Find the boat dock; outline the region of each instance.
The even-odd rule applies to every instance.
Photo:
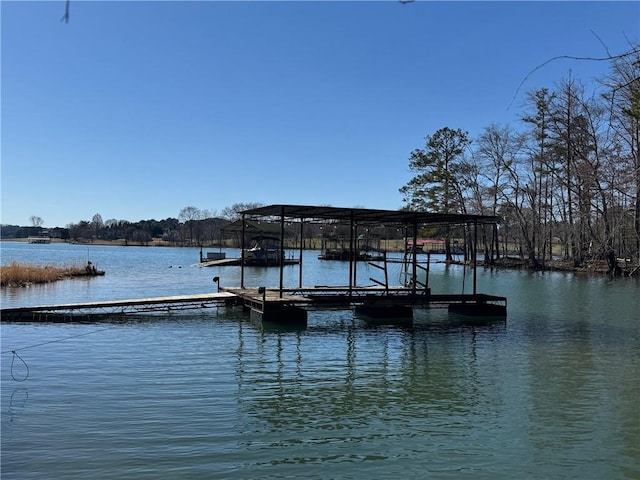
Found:
[[[109,318],[118,318],[149,313],[167,313],[188,310],[199,310],[211,308],[242,306],[246,311],[253,311],[262,314],[275,310],[281,318],[284,311],[290,316],[292,311],[300,312],[300,310],[349,309],[365,306],[382,307],[414,307],[418,308],[445,307],[452,305],[500,305],[506,303],[506,298],[480,294],[416,294],[412,289],[402,288],[384,289],[373,287],[358,288],[317,286],[317,287],[287,289],[245,288],[225,288],[216,293],[171,296],[64,304],[9,308],[0,309],[0,319],[9,322],[73,322],[94,321]]]
[[[255,266],[259,267],[264,266],[277,266],[280,264],[259,265],[261,264],[243,262],[241,258],[220,258],[222,259],[210,260],[205,259],[195,265],[201,267],[216,267],[235,266],[239,266],[244,264],[246,266]],[[282,261],[284,265],[297,265],[300,261],[296,259],[286,259],[286,258]]]
[[[271,223],[281,232],[280,241],[284,241],[285,223],[290,230],[297,223],[301,239],[305,222],[312,221],[346,225],[350,231],[348,277],[336,285],[303,286],[314,283],[304,279],[303,262],[299,262],[298,286],[284,286],[284,249],[279,249],[280,257],[277,262],[280,271],[279,286],[251,286],[245,284],[245,262],[240,262],[240,287],[220,287],[219,276],[212,280],[218,284],[218,293],[188,295],[30,307],[0,309],[2,321],[87,321],[100,317],[240,305],[256,320],[291,325],[306,325],[308,309],[355,308],[356,312],[371,318],[405,322],[412,319],[413,308],[446,307],[452,312],[469,316],[506,318],[507,298],[477,292],[475,242],[478,224],[495,224],[498,217],[419,212],[291,205],[272,205],[244,211],[239,225],[242,240],[241,251],[245,250],[245,226],[256,220]],[[377,268],[382,278],[370,278],[371,285],[363,286],[358,284],[358,230],[373,228],[381,225],[407,231],[406,240],[413,236],[412,245],[417,243],[418,230],[427,226],[461,226],[473,228],[472,294],[432,294],[429,284],[429,260],[424,264],[418,260],[415,249],[404,249],[408,252],[403,261],[402,286],[389,285],[386,255],[369,264]],[[299,259],[303,257],[302,241],[300,243]]]
[[[397,287],[393,288],[365,287],[358,288],[317,286],[310,288],[276,289],[256,288],[252,289],[240,288],[227,288],[223,290],[235,294],[245,309],[251,311],[252,317],[279,323],[306,323],[306,313],[310,310],[341,309],[352,309],[356,312],[372,318],[383,319],[390,323],[395,323],[399,319],[412,319],[413,308],[448,308],[451,312],[474,316],[495,317],[506,317],[507,299],[503,297],[484,294],[431,294],[428,290],[420,291],[410,288]]]
[[[254,222],[271,224],[274,231],[280,231],[281,245],[284,240],[285,230],[296,231],[298,238],[302,239],[305,225],[316,223],[332,228],[341,227],[348,233],[348,240],[343,241],[348,247],[348,277],[337,286],[316,286],[312,289],[302,287],[305,283],[302,260],[299,266],[299,279],[297,289],[284,285],[283,268],[280,264],[280,282],[278,287],[259,287],[258,291],[263,295],[262,299],[247,300],[244,269],[241,269],[240,288],[235,290],[250,308],[252,316],[259,320],[306,324],[306,309],[321,305],[325,308],[346,305],[355,306],[356,311],[372,318],[412,318],[413,307],[422,306],[446,305],[449,311],[469,316],[506,318],[507,308],[505,297],[487,295],[477,292],[477,249],[478,225],[497,225],[498,217],[494,216],[407,211],[296,205],[271,205],[243,211],[239,226],[242,240],[246,237],[246,227]],[[472,280],[472,294],[443,294],[433,295],[429,286],[429,259],[425,265],[418,260],[416,249],[409,249],[408,244],[417,245],[418,230],[426,228],[442,228],[448,230],[458,227],[465,230],[470,241]],[[405,256],[403,260],[402,285],[396,286],[389,285],[386,253],[367,263],[379,270],[380,278],[369,278],[373,285],[363,286],[358,282],[359,242],[365,232],[382,231],[388,229],[405,232]],[[299,244],[299,258],[303,258],[302,240]],[[244,239],[241,248],[245,248]]]

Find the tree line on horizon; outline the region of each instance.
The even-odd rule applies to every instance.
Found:
[[[89,243],[97,240],[112,241],[121,241],[144,245],[148,244],[154,239],[159,239],[177,246],[210,246],[220,241],[222,228],[240,218],[242,211],[263,205],[258,203],[237,203],[223,209],[220,213],[189,206],[182,208],[177,216],[159,220],[151,219],[134,222],[115,219],[103,220],[101,213],[96,213],[91,220],[81,220],[76,223],[71,223],[64,227],[45,228],[43,218],[36,216],[30,216],[30,226],[2,225],[2,238],[22,238],[45,235],[63,240]]]
[[[593,260],[607,260],[613,270],[617,258],[631,259],[640,265],[640,71],[640,46],[636,45],[625,54],[610,58],[610,72],[606,77],[593,82],[589,91],[582,82],[569,76],[551,88],[541,88],[527,92],[518,126],[491,124],[473,141],[464,130],[444,127],[425,137],[425,146],[409,153],[409,169],[416,175],[399,190],[403,197],[403,209],[447,213],[494,215],[501,219],[496,228],[481,231],[481,246],[488,261],[513,254],[526,259],[532,268],[542,268],[546,261],[558,257],[579,266]],[[134,222],[112,219],[104,221],[98,213],[90,220],[48,230],[51,235],[70,240],[122,240],[145,244],[157,237],[177,245],[209,246],[221,241],[223,227],[241,217],[239,212],[262,205],[258,203],[237,203],[217,213],[191,206],[182,209],[177,218]],[[468,231],[432,229],[420,231],[420,236],[446,238],[448,258],[451,238],[466,238]],[[21,227],[23,234],[34,235],[42,232],[42,218],[31,217],[32,227]],[[305,235],[317,236],[320,232],[310,228]]]
[[[136,222],[112,219],[104,221],[101,214],[96,213],[90,221],[84,220],[70,224],[65,227],[44,228],[42,218],[32,216],[30,220],[32,225],[23,227],[7,225],[2,225],[2,238],[26,238],[30,236],[47,236],[73,242],[90,243],[101,241],[119,242],[125,245],[147,245],[156,240],[160,240],[165,244],[176,246],[205,247],[232,246],[239,247],[241,243],[240,234],[236,231],[224,231],[226,227],[240,219],[243,211],[263,206],[261,203],[237,203],[223,209],[220,213],[188,206],[181,209],[178,217],[171,217],[161,220],[143,220]],[[300,241],[309,248],[317,248],[322,244],[323,238],[341,241],[349,238],[349,225],[331,223],[331,228],[326,228],[326,222],[305,225],[303,238],[300,237],[299,230],[290,225],[286,228],[288,235],[285,241],[285,247],[298,246]],[[374,238],[377,246],[380,246],[383,239],[402,239],[407,233],[394,227],[382,232],[378,230],[368,232],[368,239]]]

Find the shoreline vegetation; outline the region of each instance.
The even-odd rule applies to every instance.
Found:
[[[69,278],[90,277],[104,275],[103,271],[96,270],[89,262],[86,266],[73,265],[69,266],[44,265],[22,264],[15,261],[8,265],[2,265],[0,268],[0,287],[25,287],[34,284],[43,284],[50,283]]]
[[[72,278],[83,278],[104,275],[104,271],[97,270],[90,262],[84,266],[75,265],[67,266],[22,264],[13,260],[9,265],[0,265],[0,287],[24,287],[35,284],[44,284]],[[578,274],[613,275],[606,261],[594,261],[586,263],[582,266],[576,266],[570,261],[555,260],[545,262],[538,271],[559,271]],[[529,262],[523,258],[507,256],[495,259],[492,264],[486,264],[482,261],[478,261],[477,266],[485,268],[512,269],[531,269]],[[169,242],[158,240],[138,244],[130,243],[126,245],[121,242],[98,240],[91,242],[86,242],[87,245],[122,246],[149,246],[163,247],[176,246]],[[618,258],[618,270],[614,276],[635,276],[639,274],[640,267],[629,262],[625,262]],[[385,250],[391,252],[402,252],[404,248],[404,241],[392,240],[385,246]],[[471,263],[463,260],[461,255],[456,257],[450,264],[462,265]],[[308,248],[320,250],[320,245],[309,245]],[[220,244],[201,248],[221,248]],[[68,243],[63,240],[51,239],[56,243]]]

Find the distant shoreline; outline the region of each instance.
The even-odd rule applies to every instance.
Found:
[[[125,244],[124,240],[111,241],[107,240],[97,240],[90,242],[67,241],[60,239],[52,238],[50,243],[66,243],[74,245],[128,247],[154,247],[201,248],[204,252],[208,249],[231,248],[238,248],[225,246],[221,247],[217,245],[199,247],[195,246],[183,246],[158,239],[145,243],[135,242],[129,242]],[[582,266],[577,267],[570,261],[557,260],[551,261],[547,260],[540,272],[551,272],[558,271],[577,274],[610,275],[607,262],[603,260],[591,261]],[[527,260],[514,257],[501,257],[492,264],[485,265],[480,259],[477,263],[479,267],[511,270],[515,269],[532,270]],[[639,267],[630,263],[619,262],[621,270],[616,276],[637,276]],[[389,240],[387,247],[387,252],[402,252],[404,248],[404,242],[400,240]],[[17,239],[0,239],[0,243],[13,242],[28,243],[27,237]],[[454,260],[451,264],[458,265],[464,265],[464,261]],[[306,247],[312,250],[321,250],[320,245],[312,245],[314,248]],[[33,248],[39,248],[42,246],[34,243]]]
[[[49,243],[63,243],[77,245],[85,245],[89,246],[93,245],[108,246],[159,246],[163,247],[170,246],[181,247],[171,242],[155,239],[149,242],[134,242],[130,241],[126,243],[124,240],[97,240],[89,242],[70,241],[57,238],[51,238]],[[29,243],[27,238],[5,238],[0,239],[0,243],[9,242]],[[208,248],[218,248],[217,246],[215,247],[205,247]],[[191,247],[195,249],[200,247]],[[33,248],[37,248],[36,244]]]

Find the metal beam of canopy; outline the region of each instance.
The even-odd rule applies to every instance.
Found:
[[[495,216],[463,214],[449,214],[395,210],[385,210],[358,208],[348,208],[324,206],[313,206],[276,204],[267,206],[259,207],[240,212],[244,215],[254,217],[282,217],[290,219],[325,220],[341,220],[348,223],[352,219],[359,224],[366,223],[407,225],[436,224],[468,224],[473,222],[491,224],[499,222],[499,217]]]

